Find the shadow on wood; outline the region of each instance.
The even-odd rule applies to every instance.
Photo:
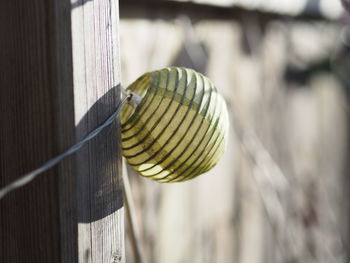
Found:
[[[119,141],[118,142],[119,132],[119,121],[115,121],[112,125],[106,128],[79,151],[76,156],[77,160],[77,186],[78,206],[78,222],[87,223],[96,221],[112,214],[123,206],[122,193],[120,186],[118,175]],[[110,116],[114,111],[119,100],[119,86],[112,88],[95,103],[88,111],[81,120],[77,126],[77,138],[97,127],[92,127],[91,123],[102,123],[106,118],[103,116]],[[85,162],[89,160],[89,165]]]

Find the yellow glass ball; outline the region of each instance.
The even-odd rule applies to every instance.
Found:
[[[141,175],[160,182],[178,182],[188,180],[208,171],[218,162],[226,147],[228,134],[228,116],[225,102],[211,81],[206,77],[199,73],[187,68],[171,67],[147,73],[143,75],[126,89],[141,96],[141,102],[137,105],[126,104],[121,111],[122,139],[122,152],[129,165]]]

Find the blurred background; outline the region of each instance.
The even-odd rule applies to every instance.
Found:
[[[122,82],[125,87],[145,72],[169,66],[181,66],[193,68],[211,78],[225,98],[229,109],[231,123],[228,149],[218,165],[211,171],[189,182],[172,184],[160,184],[141,177],[128,170],[135,206],[142,261],[134,255],[129,232],[126,256],[128,262],[182,263],[220,263],[232,262],[239,263],[286,262],[290,263],[333,262],[350,262],[349,229],[349,145],[350,44],[350,16],[345,9],[350,7],[350,1],[323,0],[221,0],[173,1],[169,0],[147,1],[120,1],[120,28]]]

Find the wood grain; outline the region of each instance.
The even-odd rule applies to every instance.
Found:
[[[21,175],[36,168],[51,157],[60,152],[64,146],[72,143],[74,139],[74,130],[73,101],[66,98],[72,98],[71,73],[62,78],[62,66],[58,66],[57,55],[61,47],[56,43],[55,18],[51,16],[54,1],[48,2],[41,0],[29,2],[21,1],[5,1],[0,11],[1,22],[0,61],[1,110],[0,149],[1,162],[0,167],[0,182],[2,186],[13,181]],[[23,188],[12,193],[0,201],[0,236],[1,240],[0,255],[0,262],[60,262],[60,205],[59,186],[60,176],[70,176],[71,161],[67,161],[59,168],[51,169],[34,181]],[[61,26],[67,26],[67,22],[61,20]],[[71,189],[72,185],[67,184],[67,189]],[[68,85],[61,89],[59,85]],[[67,61],[62,60],[66,67]],[[69,44],[66,48],[69,53]],[[65,165],[65,170],[60,169]],[[72,244],[67,240],[67,245]]]
[[[119,92],[118,13],[117,1],[91,1],[72,3],[68,1],[45,0],[23,1],[3,1],[0,11],[0,119],[2,124],[0,130],[0,187],[6,185],[25,173],[34,169],[55,155],[63,151],[105,120],[114,110],[119,101]],[[44,173],[31,183],[0,200],[0,262],[122,262],[124,254],[123,249],[123,221],[122,196],[119,185],[119,176],[121,172],[121,160],[119,152],[119,132],[117,122],[81,150],[77,155],[68,158],[56,167]]]
[[[76,134],[77,138],[81,138],[105,120],[115,109],[119,101],[119,85],[120,81],[119,72],[118,29],[118,1],[101,0],[99,1],[83,1],[73,4],[72,17],[73,62],[74,74],[75,121],[77,126]],[[78,229],[78,248],[79,262],[123,262],[123,220],[122,197],[118,177],[121,173],[121,167],[118,136],[119,131],[117,123],[104,131],[86,147],[77,154],[77,192],[78,196],[77,203]]]

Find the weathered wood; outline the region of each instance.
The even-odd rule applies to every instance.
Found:
[[[118,1],[80,1],[76,2],[49,0],[36,0],[34,1],[5,1],[0,10],[0,95],[0,116],[1,120],[0,137],[0,186],[4,186],[25,173],[36,168],[50,158],[66,149],[104,121],[115,109],[119,101],[119,88]],[[122,197],[119,181],[121,173],[121,159],[119,151],[119,131],[115,122],[74,156],[69,157],[56,167],[48,171],[26,186],[10,194],[0,201],[0,262],[124,262],[123,241],[123,220]]]
[[[120,79],[119,75],[118,26],[118,1],[100,0],[98,1],[79,1],[73,3],[72,20],[73,64],[74,71],[75,119],[77,127],[76,134],[79,139],[103,121],[114,111],[119,100],[119,88]],[[99,136],[77,154],[77,190],[78,198],[77,202],[79,262],[121,262],[123,257],[123,222],[122,195],[118,175],[121,175],[121,164],[118,139],[119,130],[116,124],[108,128]]]
[[[260,10],[256,7],[249,9],[251,3],[247,2],[247,6],[245,7],[233,3],[231,7],[216,5],[214,0],[210,3],[206,1],[191,1],[147,0],[129,0],[127,1],[121,1],[120,5],[122,18],[143,18],[155,20],[161,18],[171,19],[178,18],[178,14],[188,14],[191,19],[197,20],[201,19],[210,20],[242,20],[246,16],[254,16],[259,17],[259,19],[266,22],[276,19],[290,19],[297,18],[300,20],[323,20],[327,19],[323,13],[318,8],[301,10],[299,14],[290,15],[286,14],[281,10],[275,9],[274,11]]]
[[[67,75],[62,70],[62,65],[58,64],[58,59],[69,69],[70,64],[69,57],[57,57],[59,53],[71,51],[69,42],[65,45],[66,51],[56,43],[55,18],[53,14],[53,2],[39,0],[30,2],[24,1],[4,1],[0,10],[0,29],[1,35],[0,50],[1,124],[0,135],[1,139],[0,150],[1,161],[0,170],[2,186],[13,181],[21,175],[32,170],[62,150],[64,146],[71,144],[74,140],[74,122],[72,94],[71,73]],[[65,161],[64,173],[60,168],[52,169],[30,184],[10,194],[0,201],[0,262],[60,262],[60,210],[59,183],[61,175],[71,176],[70,168],[73,162]],[[68,29],[69,34],[69,21],[62,20],[60,26]],[[68,178],[67,191],[72,187]],[[75,243],[67,241],[67,246]],[[67,84],[66,88],[60,87]]]
[[[228,148],[221,161],[213,170],[193,181],[177,184],[157,184],[139,176],[130,176],[145,252],[146,260],[153,262],[237,262],[241,263],[284,262],[348,262],[345,255],[348,244],[348,204],[348,155],[346,151],[349,116],[344,109],[346,104],[343,91],[334,76],[327,69],[319,70],[303,80],[285,78],[286,68],[291,67],[290,63],[303,61],[303,67],[333,55],[340,28],[335,24],[274,21],[261,30],[259,20],[253,14],[243,22],[231,21],[200,21],[190,28],[196,35],[197,49],[204,48],[207,58],[206,72],[227,100],[231,116],[236,116],[231,123]],[[142,17],[147,17],[147,12],[151,12],[150,19],[122,20],[121,31],[127,32],[122,40],[124,81],[128,84],[144,71],[174,65],[174,60],[184,66],[194,65],[190,54],[180,60],[175,56],[189,52],[187,46],[195,44],[181,24],[166,20],[152,21],[154,12],[148,9]],[[181,52],[181,47],[187,48],[186,52]],[[135,51],[139,60],[134,61]],[[325,39],[324,32],[331,36]],[[237,136],[239,130],[244,136]],[[137,44],[142,41],[142,48]],[[157,54],[150,52],[157,49]]]

